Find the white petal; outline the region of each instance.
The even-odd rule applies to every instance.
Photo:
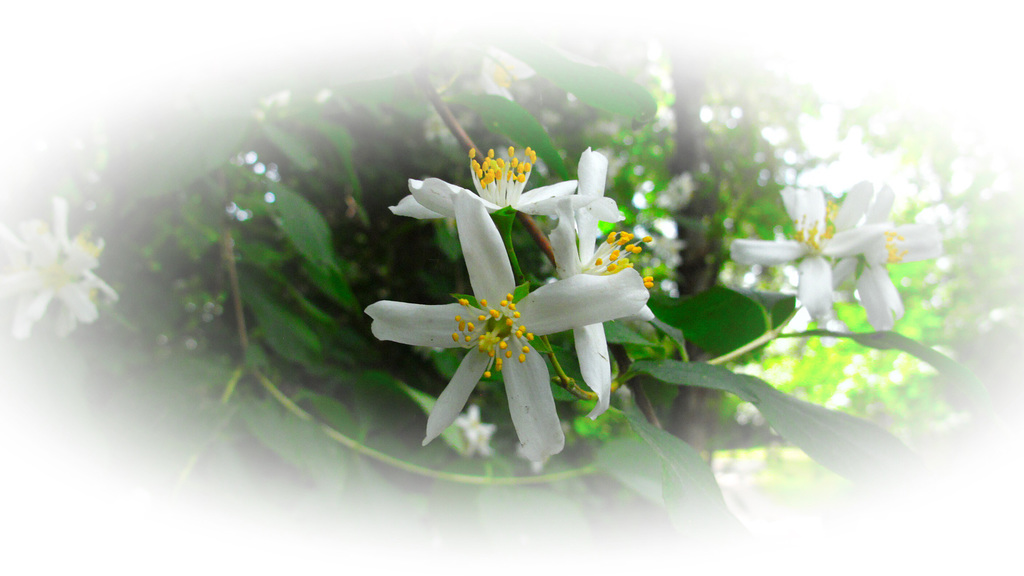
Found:
[[[462,188],[448,183],[436,178],[429,178],[423,181],[409,179],[409,189],[415,199],[423,208],[450,217],[455,215],[453,201],[455,196],[461,191],[469,192]],[[484,200],[474,194],[479,201]]]
[[[77,322],[75,315],[69,307],[65,306],[60,309],[57,320],[56,329],[58,336],[62,338],[66,337],[75,329]]]
[[[568,198],[564,198],[559,201],[557,212],[559,220],[555,230],[550,233],[550,241],[556,260],[558,276],[564,278],[573,276],[581,272],[580,256],[577,250],[577,237],[575,227],[575,216]]]
[[[884,247],[886,224],[873,224],[871,225],[864,225],[854,228],[838,232],[823,245],[822,254],[837,258],[845,258],[868,253],[876,250],[880,241]]]
[[[832,311],[832,288],[831,267],[825,259],[820,257],[807,257],[799,265],[799,276],[798,297],[801,303],[805,306],[812,317],[818,321],[828,318]]]
[[[856,271],[858,259],[851,257],[840,260],[833,269],[832,276],[833,289],[837,289],[841,285]]]
[[[467,191],[463,191],[455,196],[455,214],[459,237],[475,297],[479,299],[492,299],[497,302],[514,290],[515,284],[512,269],[499,232],[478,197]]]
[[[777,265],[795,260],[807,254],[808,250],[804,244],[793,240],[785,240],[775,241],[739,239],[732,242],[730,249],[732,259],[738,263],[745,264]]]
[[[853,227],[865,216],[874,194],[874,187],[869,181],[862,181],[854,186],[847,194],[835,217],[834,223],[837,230],[845,230]]]
[[[573,334],[581,371],[584,381],[598,396],[598,402],[588,415],[592,420],[607,410],[610,401],[611,387],[611,371],[609,353],[603,324],[596,324],[574,329]]]
[[[891,188],[886,185],[879,190],[872,205],[868,210],[867,217],[864,223],[871,224],[882,223],[887,222],[894,202],[895,196]]]
[[[54,197],[52,201],[53,205],[54,223],[54,233],[61,247],[68,249],[70,245],[67,229],[69,207],[66,199],[59,197]]]
[[[624,320],[639,321],[651,321],[655,319],[655,316],[649,307],[645,305],[638,313],[632,316],[627,317],[623,318]]]
[[[572,197],[576,208],[576,222],[577,230],[580,240],[580,260],[586,262],[593,258],[595,250],[595,244],[601,234],[599,227],[599,222],[617,222],[625,218],[612,198],[577,196]],[[593,200],[583,205],[578,205],[589,198]]]
[[[470,395],[486,369],[490,360],[489,356],[472,349],[463,359],[448,385],[438,398],[428,418],[424,446],[443,432],[459,415],[463,409]]]
[[[82,285],[90,289],[98,289],[110,301],[117,301],[119,297],[116,291],[96,275],[90,271],[85,271],[82,275]]]
[[[58,298],[74,315],[77,319],[83,323],[93,323],[98,317],[98,308],[89,296],[88,289],[78,284],[67,284],[59,289],[56,294]]]
[[[27,260],[28,247],[12,232],[4,225],[0,223],[0,244],[7,255],[9,265],[15,269],[19,269],[28,265]]]
[[[553,216],[556,212],[556,200],[573,194],[576,189],[577,181],[572,180],[533,189],[521,195],[515,207],[517,210],[531,214]]]
[[[54,295],[53,290],[45,290],[34,296],[26,295],[19,299],[14,312],[14,322],[13,333],[16,339],[24,339],[29,336],[32,325],[41,319]]]
[[[582,274],[542,286],[521,301],[517,308],[521,313],[520,322],[530,331],[540,336],[625,317],[636,314],[646,305],[649,295],[638,272],[632,269],[627,269],[608,276]]]
[[[592,151],[589,147],[582,154],[578,169],[579,185],[579,195],[587,197],[603,197],[606,184],[608,162],[607,158],[598,152]]]
[[[364,312],[372,318],[371,331],[379,339],[417,346],[442,347],[447,348],[461,346],[462,342],[456,342],[451,336],[456,332],[457,324],[453,317],[464,312],[465,308],[459,304],[437,305],[424,305],[390,301],[379,301],[367,307]]]
[[[389,208],[394,215],[405,216],[420,219],[433,219],[445,217],[444,215],[421,206],[411,194],[402,198],[398,204]],[[419,181],[409,181],[413,183]]]
[[[33,292],[43,288],[44,283],[38,271],[32,269],[0,276],[0,299],[13,295],[28,292]]]
[[[545,361],[539,354],[532,352],[526,354],[526,361],[522,363],[518,362],[515,357],[505,363],[503,371],[511,416],[520,441],[522,454],[531,461],[540,462],[552,455],[561,452],[564,446],[564,436],[557,414],[549,382],[549,375]],[[518,354],[521,349],[518,343],[513,342],[514,354]]]
[[[895,232],[904,240],[897,240],[897,246],[900,251],[907,250],[906,254],[902,256],[901,262],[910,262],[934,258],[942,255],[942,248],[941,237],[938,230],[934,225],[924,224],[913,224],[896,227]]]
[[[895,320],[903,316],[903,305],[897,289],[893,284],[884,266],[868,266],[861,275],[857,283],[857,293],[862,305],[866,310],[869,321],[874,328],[879,331],[889,330],[893,328]]]

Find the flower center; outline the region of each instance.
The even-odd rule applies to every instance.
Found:
[[[594,275],[611,275],[634,266],[629,257],[643,252],[639,242],[647,243],[652,241],[653,237],[647,236],[638,241],[634,241],[636,236],[627,232],[611,232],[595,251],[593,258],[582,266],[582,273]],[[653,288],[653,277],[644,277],[645,286],[649,289]]]
[[[39,273],[45,286],[53,290],[58,290],[71,282],[72,276],[63,267],[60,263],[56,262],[44,268],[39,269]]]
[[[902,262],[908,251],[907,249],[900,250],[899,242],[905,241],[906,238],[894,231],[885,232],[886,240],[886,247],[888,254],[888,263],[897,263]]]
[[[513,357],[514,348],[510,343],[517,345],[521,350],[517,358],[520,363],[525,362],[526,356],[531,350],[528,343],[535,338],[519,321],[520,314],[516,309],[512,294],[507,294],[506,299],[501,301],[498,307],[490,307],[486,299],[479,300],[480,308],[474,306],[465,298],[458,301],[466,310],[466,316],[456,314],[454,318],[458,330],[452,333],[453,341],[461,343],[463,347],[469,348],[475,346],[480,353],[486,354],[492,359],[484,373],[484,377],[490,377],[491,362],[500,372],[503,368],[503,361]]]
[[[89,239],[89,233],[80,233],[74,240],[75,245],[83,251],[94,258],[98,258],[102,252],[103,247]]]
[[[512,66],[504,66],[500,64],[495,66],[492,75],[493,80],[499,87],[508,88],[511,86],[513,77],[510,72]]]
[[[529,146],[525,150],[526,161],[520,161],[515,155],[515,150],[512,146],[508,148],[509,160],[495,158],[493,149],[489,150],[487,155],[482,161],[478,161],[476,148],[471,150],[469,156],[471,160],[472,175],[477,192],[483,198],[500,206],[516,206],[530,174],[533,165],[536,161],[536,154]]]
[[[825,227],[823,231],[819,231],[819,222],[815,221],[810,225],[805,215],[798,221],[793,221],[797,228],[794,239],[804,244],[814,253],[820,253],[824,244],[834,236],[836,230],[833,221],[839,207],[834,202],[829,201],[826,208]]]

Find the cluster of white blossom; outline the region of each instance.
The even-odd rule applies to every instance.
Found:
[[[935,258],[941,254],[941,237],[934,225],[918,224],[895,226],[889,219],[895,195],[887,185],[876,191],[870,182],[860,182],[849,191],[841,206],[826,201],[821,190],[784,189],[782,195],[785,209],[797,228],[793,238],[782,240],[735,240],[731,246],[732,259],[741,264],[777,265],[799,260],[798,298],[814,320],[825,321],[832,317],[833,292],[848,278],[856,276],[857,294],[872,326],[877,330],[891,330],[904,311],[900,295],[888,275],[887,264]]]
[[[592,419],[607,409],[611,387],[611,368],[602,323],[620,318],[652,316],[646,305],[653,279],[640,277],[629,258],[642,250],[637,239],[627,232],[612,233],[598,242],[598,221],[617,222],[623,218],[614,201],[603,196],[608,160],[589,149],[581,156],[579,182],[568,181],[523,192],[537,156],[528,147],[522,160],[509,147],[508,158],[497,158],[492,149],[485,157],[469,152],[475,193],[437,179],[409,180],[410,194],[391,210],[396,214],[419,218],[454,217],[474,293],[450,304],[428,305],[379,300],[365,310],[372,319],[371,331],[377,338],[411,345],[465,349],[469,350],[428,417],[425,445],[454,422],[481,378],[492,378],[492,370],[503,374],[512,419],[525,457],[537,463],[563,450],[564,438],[550,388],[548,366],[536,348],[535,337],[572,330],[584,380],[596,393],[599,402],[590,415]],[[545,284],[528,294],[517,292],[513,270],[500,233],[488,213],[507,208],[560,218],[551,238],[559,279]]]
[[[6,267],[0,269],[0,298],[17,297],[14,314],[13,333],[17,339],[27,339],[33,325],[43,317],[52,300],[57,299],[62,305],[57,318],[56,331],[62,337],[70,333],[79,322],[92,323],[98,318],[97,296],[101,294],[109,300],[117,300],[117,293],[91,271],[99,265],[98,259],[103,247],[102,240],[92,241],[83,233],[71,239],[67,233],[68,203],[62,198],[54,198],[53,203],[53,229],[40,219],[24,222],[19,226],[20,238],[0,223],[0,242],[7,257]]]

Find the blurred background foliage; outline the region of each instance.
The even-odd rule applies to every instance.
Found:
[[[621,418],[585,419],[590,407],[555,388],[568,448],[543,466],[544,474],[597,465],[615,473],[572,478],[543,488],[483,488],[422,479],[357,455],[281,408],[241,366],[258,369],[299,405],[342,433],[393,457],[437,470],[480,475],[532,475],[530,463],[515,456],[516,441],[500,383],[482,382],[472,396],[485,421],[498,424],[492,459],[462,457],[455,438],[420,447],[426,416],[415,390],[436,398],[458,365],[459,352],[416,349],[373,339],[363,307],[381,299],[437,304],[469,289],[454,223],[394,217],[388,209],[408,193],[407,179],[432,177],[469,187],[467,155],[426,99],[416,74],[425,74],[471,137],[485,149],[543,144],[515,141],[506,123],[488,121],[480,75],[488,44],[468,35],[365,47],[363,55],[335,54],[301,63],[269,62],[259,72],[170,84],[155,94],[30,136],[31,159],[0,197],[3,221],[9,225],[49,213],[50,196],[70,199],[72,233],[83,228],[107,241],[99,274],[120,292],[121,300],[63,342],[54,337],[49,314],[25,343],[0,330],[0,347],[33,388],[7,392],[43,420],[65,413],[60,436],[122,470],[125,478],[160,497],[242,511],[256,498],[285,518],[337,518],[386,533],[411,527],[389,523],[382,503],[425,520],[436,510],[463,521],[465,533],[492,530],[481,510],[560,509],[550,534],[601,529],[595,504],[665,526],[669,520],[656,510],[661,468],[638,448]],[[827,193],[840,196],[852,183],[826,178],[840,155],[816,153],[807,136],[859,142],[871,157],[890,159],[899,199],[895,220],[937,223],[943,233],[946,255],[931,261],[889,267],[908,311],[895,330],[963,362],[981,377],[1007,420],[1020,400],[1010,368],[1022,343],[1024,256],[1017,218],[1022,212],[1020,159],[939,111],[920,108],[881,88],[856,104],[829,102],[774,55],[703,47],[666,38],[598,38],[567,41],[546,37],[552,48],[600,65],[649,91],[657,111],[644,119],[594,107],[542,73],[510,85],[514,100],[548,134],[553,151],[531,175],[531,188],[575,176],[579,155],[590,146],[610,159],[608,190],[627,216],[621,227],[645,231],[655,238],[636,265],[657,280],[653,298],[686,298],[720,285],[794,293],[794,268],[741,267],[727,260],[733,238],[772,238],[790,229],[779,195],[783,187],[824,181]],[[984,423],[936,370],[905,353],[869,349],[847,339],[781,339],[729,363],[739,372],[760,376],[783,392],[878,423],[937,465],[950,462]],[[711,459],[717,451],[773,446],[781,442],[751,405],[734,396],[647,381],[647,391],[663,424]],[[662,357],[672,348],[670,339],[622,325],[620,337],[634,359]],[[516,237],[521,263],[540,281],[553,270],[523,233]],[[235,257],[249,343],[243,353],[225,253]],[[871,331],[850,290],[836,308],[839,319],[854,331]],[[579,376],[569,337],[551,339],[569,374]],[[1,307],[0,325],[10,325],[11,306]],[[798,313],[790,330],[801,330],[809,321]],[[691,359],[713,356],[690,345]]]

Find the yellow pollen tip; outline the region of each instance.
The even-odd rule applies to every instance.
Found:
[[[648,243],[649,243],[653,241],[653,238],[650,236],[645,236],[642,240],[643,242]]]
[[[507,300],[503,300],[500,302],[500,306],[502,307],[506,307],[508,306],[508,302]]]
[[[518,359],[520,363],[524,363],[526,359],[526,358],[525,354],[520,354],[518,358]]]
[[[470,331],[474,331],[475,329],[475,327],[473,323],[469,323],[467,324],[469,332]]]
[[[493,318],[497,319],[500,315],[500,314],[497,310],[493,309],[490,310],[490,314]]]
[[[459,299],[458,302],[459,304],[464,306],[468,306],[468,300],[466,299]]]
[[[509,309],[513,311],[517,310],[516,309],[516,307],[515,303],[510,303],[509,305]]]
[[[521,314],[517,311],[515,311],[513,315],[515,319],[516,318],[517,319],[521,317]]]
[[[457,322],[461,322],[462,321],[462,317],[460,315],[456,315],[455,318],[455,319]]]
[[[524,346],[522,350],[524,354],[525,353],[529,353],[530,352],[530,348],[528,346]]]
[[[503,350],[505,350],[506,349],[508,345],[507,342],[503,341],[502,340],[499,344],[499,348]]]
[[[602,258],[598,258],[595,260],[595,264],[599,266],[603,264],[603,260]]]
[[[471,149],[469,152],[469,158],[473,159],[476,155],[476,150],[475,148],[471,148]]]
[[[487,155],[487,157],[493,159],[494,157],[494,151],[493,149],[489,149]]]
[[[527,333],[526,336],[527,340],[532,341],[534,340],[534,334],[530,333]]]
[[[488,306],[487,301],[486,299],[482,299],[481,301],[480,299],[480,304],[483,306]]]
[[[509,318],[507,318],[506,321],[506,325],[510,327],[514,325],[514,323],[513,319]]]
[[[515,147],[510,146],[508,149],[508,153],[510,157],[514,156],[515,151],[514,148]]]
[[[464,339],[465,339],[465,342],[471,342],[472,338],[470,335],[466,335]]]
[[[511,358],[512,356],[512,351],[510,350],[506,350],[505,355],[506,358]]]
[[[486,315],[479,315],[478,317],[478,321],[482,322],[486,320]]]
[[[452,335],[453,341],[457,342],[459,341],[459,337],[458,333],[453,333]]]
[[[491,376],[491,372],[489,371],[485,371],[484,373],[484,377],[486,378],[490,378]]]
[[[654,279],[653,276],[647,276],[642,279],[646,282],[653,282]]]
[[[506,295],[506,299],[509,301],[512,301],[513,299],[513,294],[509,293]]]

